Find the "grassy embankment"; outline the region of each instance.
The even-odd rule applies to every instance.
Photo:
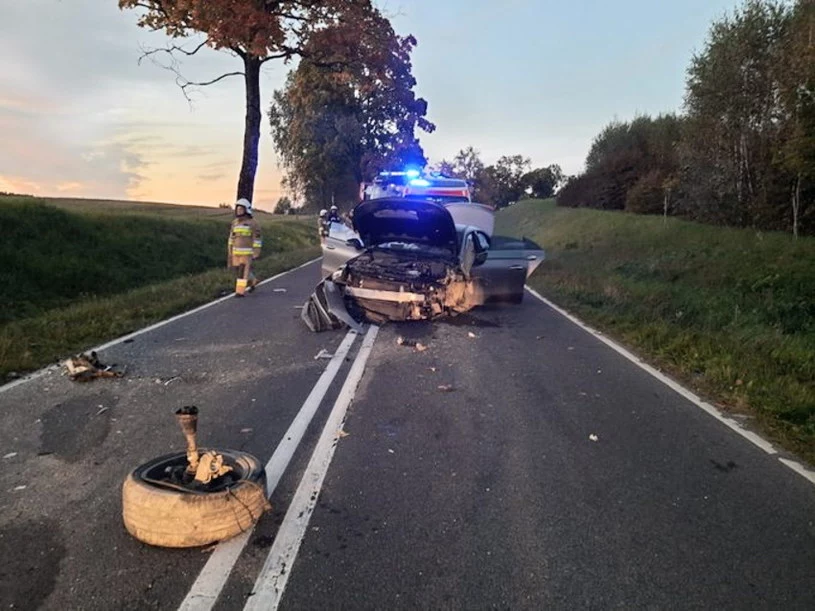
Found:
[[[549,298],[624,343],[702,393],[713,398],[721,407],[751,416],[764,433],[815,464],[815,238],[794,239],[788,235],[708,226],[679,220],[582,209],[556,208],[553,201],[529,201],[516,204],[498,215],[498,227],[504,234],[525,235],[545,247],[548,259],[531,280],[531,285]]]
[[[42,199],[2,196],[0,205],[0,384],[13,372],[22,373],[204,303],[232,289],[234,280],[226,268],[226,240],[233,213],[226,209],[103,201]],[[313,224],[260,212],[256,216],[264,230],[264,253],[256,268],[262,279],[320,255]]]

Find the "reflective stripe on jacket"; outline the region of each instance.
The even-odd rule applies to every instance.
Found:
[[[236,256],[250,256],[259,257],[262,246],[262,241],[260,224],[250,216],[242,216],[234,219],[232,223],[228,243],[228,249],[230,254]]]

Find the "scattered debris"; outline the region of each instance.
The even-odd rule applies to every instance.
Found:
[[[573,351],[574,349],[574,347],[570,346],[566,349],[569,351]]]
[[[253,432],[253,428],[244,428],[239,432],[246,434],[244,433],[249,433]]]
[[[597,372],[597,374],[602,374],[602,370],[600,369],[598,369]]]
[[[218,542],[207,547],[205,547],[200,550],[202,554],[211,553],[217,548],[218,544]]]
[[[345,438],[349,436],[349,432],[348,434],[345,430],[341,429],[338,434],[338,438]]]
[[[440,385],[439,384],[438,389],[443,392],[453,392],[455,389],[453,385]]]
[[[390,454],[394,454],[395,453],[393,449],[388,449],[388,451]]]
[[[539,341],[544,339],[544,336],[540,335],[536,337],[536,341],[537,340]]]
[[[28,487],[25,485],[19,485],[14,488],[14,491],[21,491],[26,489]]]
[[[128,338],[130,339],[123,340],[124,345],[125,344],[129,344],[134,342],[135,341],[134,338]]]
[[[471,331],[467,333],[470,338],[475,338],[477,337],[476,334]]]
[[[72,381],[83,382],[87,382],[97,378],[105,378],[122,377],[125,371],[118,371],[114,370],[115,365],[106,365],[100,362],[96,352],[91,352],[90,355],[82,354],[67,359],[63,364],[67,374]]]
[[[430,367],[429,369],[430,371],[435,373],[437,371],[436,367]]]
[[[179,376],[176,376],[169,379],[164,382],[164,386],[168,386],[170,384],[175,381],[177,381],[183,379]]]
[[[328,352],[326,349],[322,349],[314,358],[314,360],[326,359],[327,360],[331,359],[334,355],[333,354]]]
[[[302,310],[307,306],[303,305],[296,305],[292,307],[295,309]]]
[[[396,341],[398,345],[407,347],[411,347],[415,348],[419,352],[425,352],[429,347],[416,340],[407,339],[401,336],[399,336]]]
[[[16,457],[18,453],[16,452],[10,452],[12,453],[5,454],[3,457],[3,459],[10,459]]]
[[[13,380],[18,379],[22,377],[18,372],[12,371],[7,374],[6,375],[7,378]]]
[[[284,288],[276,288],[272,290],[274,291],[272,292],[279,293],[286,293],[288,289]]]
[[[596,434],[590,434],[589,437],[590,440],[594,442],[596,442],[600,439],[599,438]]]
[[[100,406],[99,410],[97,411],[96,416],[98,416],[104,413],[109,410],[109,407]]]

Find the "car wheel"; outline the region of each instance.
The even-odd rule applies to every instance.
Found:
[[[194,490],[173,480],[187,465],[186,454],[182,452],[165,455],[147,462],[133,470],[124,481],[122,492],[122,512],[124,524],[128,532],[137,539],[151,545],[180,548],[202,546],[230,538],[251,528],[269,506],[267,499],[265,471],[257,458],[247,453],[231,450],[216,450],[233,470],[207,486]]]

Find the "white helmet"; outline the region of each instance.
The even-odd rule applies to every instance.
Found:
[[[330,209],[332,212],[336,212],[338,209],[339,208],[335,205],[332,205],[330,208]]]
[[[322,217],[326,216],[328,212],[327,211],[326,209],[321,209],[319,213],[319,216]]]
[[[236,210],[239,205],[245,208],[247,214],[252,214],[252,204],[248,199],[242,198],[237,200],[235,206]]]

